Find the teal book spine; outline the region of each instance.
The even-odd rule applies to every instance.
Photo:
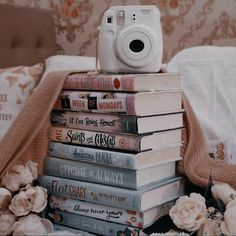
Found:
[[[53,224],[54,231],[67,231],[72,233],[76,235],[83,236],[95,236],[95,234],[92,234],[85,231],[73,229],[73,228],[68,227],[57,224]]]
[[[95,163],[95,164],[108,166],[122,168],[133,169],[137,169],[136,156],[136,154],[134,153],[117,152],[103,149],[89,148],[87,147],[71,145],[65,144],[58,142],[51,142],[49,143],[48,154],[50,156],[56,157],[77,161],[83,161],[89,163]]]
[[[149,184],[139,188],[138,190],[129,189],[105,185],[82,181],[69,179],[46,175],[44,175],[39,177],[39,185],[47,189],[49,194],[54,195],[59,195],[75,199],[98,204],[129,210],[140,211],[144,211],[149,209],[155,207],[177,198],[183,194],[184,188],[184,182],[182,177],[177,177],[173,178],[163,181],[158,181],[149,185]],[[143,196],[150,197],[149,201],[144,201]],[[155,197],[149,196],[152,192],[155,194]]]
[[[140,199],[141,197],[139,191],[128,189],[123,189],[121,188],[98,184],[82,181],[67,179],[53,176],[43,175],[39,179],[40,186],[45,187],[48,191],[49,194],[60,195],[94,203],[106,205],[115,207],[120,208],[132,210],[139,211],[141,207],[140,204]]]
[[[106,236],[112,236],[133,235],[139,235],[140,230],[136,228],[125,225],[114,223],[109,222],[89,217],[84,216],[80,216],[70,213],[68,213],[60,211],[49,210],[47,217],[52,221],[57,224],[59,224],[68,227],[72,227],[72,228],[81,230]]]
[[[137,170],[132,170],[117,168],[113,168],[94,164],[82,162],[74,161],[51,157],[46,157],[44,164],[44,173],[48,175],[56,176],[66,178],[85,181],[102,184],[116,186],[120,187],[125,188],[137,189]]]

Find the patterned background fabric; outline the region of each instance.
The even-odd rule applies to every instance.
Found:
[[[23,6],[49,9],[53,14],[56,25],[56,31],[59,54],[95,56],[96,41],[98,34],[97,28],[100,24],[101,19],[104,11],[112,5],[154,4],[160,9],[162,18],[162,26],[164,38],[164,61],[166,62],[178,52],[182,49],[198,45],[213,45],[236,46],[236,0],[0,0],[0,4],[5,3]]]
[[[42,64],[37,64],[31,67],[23,66],[13,67],[4,69],[0,69],[0,141],[8,130],[13,122],[16,118],[22,109],[26,101],[32,95],[33,91],[38,84],[40,80],[43,71],[44,65]]]

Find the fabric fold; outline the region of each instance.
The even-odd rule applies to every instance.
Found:
[[[183,102],[183,107],[186,112],[184,117],[185,129],[183,135],[183,137],[185,144],[183,152],[183,160],[178,167],[179,172],[186,175],[190,181],[197,185],[201,186],[205,186],[208,184],[210,173],[213,181],[214,182],[225,182],[236,188],[236,166],[227,164],[221,161],[211,158],[208,153],[207,142],[206,144],[205,136],[198,120],[188,100],[184,94],[182,100]]]
[[[26,102],[24,107],[8,131],[3,138],[0,144],[0,173],[3,173],[6,169],[10,167],[18,160],[25,160],[29,159],[37,161],[39,164],[40,169],[40,173],[42,173],[42,166],[43,159],[46,155],[47,151],[47,133],[49,125],[49,115],[58,96],[61,90],[65,79],[69,72],[64,71],[62,72],[55,72],[48,74],[46,79],[38,86],[36,91],[32,95],[28,101]]]

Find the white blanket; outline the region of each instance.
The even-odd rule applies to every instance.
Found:
[[[80,72],[86,71],[84,72],[90,71],[94,71],[96,67],[96,58],[94,57],[77,56],[59,55],[54,55],[56,56],[52,56],[46,59],[45,66],[45,71],[43,76],[43,80],[45,78],[48,73],[56,71],[69,71],[71,70],[77,72],[77,71]]]
[[[83,72],[94,71],[95,73],[96,67],[96,58],[94,57],[77,56],[61,55],[55,55],[47,58],[45,62],[45,70],[41,79],[40,84],[34,89],[36,90],[38,89],[41,84],[41,83],[46,77],[46,75],[52,72],[59,71],[66,71]]]
[[[236,47],[199,46],[197,47],[186,49],[174,56],[167,66],[167,70],[171,72],[182,72],[184,75],[182,85],[198,118],[205,133],[209,146],[209,152],[214,153],[215,158],[223,159],[228,163],[236,164],[236,106],[235,102],[236,92]]]

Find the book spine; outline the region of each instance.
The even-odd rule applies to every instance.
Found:
[[[60,110],[85,111],[104,113],[122,113],[126,114],[135,115],[135,110],[134,105],[135,95],[126,93],[97,92],[85,91],[65,91],[60,94],[58,99],[54,107],[56,109]]]
[[[78,215],[64,212],[60,211],[53,211],[51,210],[47,215],[48,218],[55,223],[81,230],[90,232],[91,233],[95,233],[101,235],[107,236],[116,235],[139,235],[139,229],[132,227],[120,224],[113,223],[88,217],[84,216],[82,216],[78,217]]]
[[[121,187],[126,188],[137,189],[137,184],[136,171],[132,170],[117,168],[113,168],[99,165],[82,162],[68,160],[57,158],[49,157],[45,159],[44,166],[44,174],[55,176],[77,180],[89,181],[90,182],[103,184]]]
[[[73,112],[67,111],[57,110],[51,111],[51,124],[55,126],[60,126],[85,130],[98,131],[116,133],[126,133],[137,134],[138,132],[137,121],[137,117],[131,116],[124,116],[104,114],[94,113]]]
[[[80,146],[76,146],[64,144],[57,142],[50,142],[49,145],[48,151],[48,155],[51,156],[78,161],[83,161],[85,162],[108,166],[123,168],[132,169],[137,169],[136,155],[134,154],[122,152],[115,152],[113,151],[100,149],[90,148]]]
[[[110,207],[98,204],[94,204],[82,201],[75,200],[73,199],[60,196],[51,196],[50,198],[49,205],[51,208],[57,210],[71,213],[95,218],[128,225],[140,228],[143,228],[144,224],[143,219],[143,213],[141,212],[127,210],[118,208]]]
[[[61,195],[67,197],[69,197],[80,200],[87,201],[93,203],[105,205],[129,210],[140,211],[140,193],[135,190],[126,189],[104,185],[81,181],[61,178],[53,176],[44,175],[39,178],[40,185],[48,190],[48,194]]]
[[[85,145],[105,148],[114,149],[128,150],[133,151],[140,151],[140,145],[142,136],[129,135],[121,134],[107,133],[91,131],[74,129],[59,127],[52,127],[49,129],[49,133],[48,137],[50,141],[55,141],[73,144]]]
[[[57,224],[53,224],[54,231],[67,231],[72,233],[76,235],[83,236],[95,236],[95,234],[93,234],[80,230],[78,230],[68,227]]]
[[[135,76],[131,75],[96,75],[96,76],[80,73],[82,74],[75,74],[69,75],[65,81],[63,88],[63,89],[84,90],[96,90],[127,91],[134,91],[134,84]]]

